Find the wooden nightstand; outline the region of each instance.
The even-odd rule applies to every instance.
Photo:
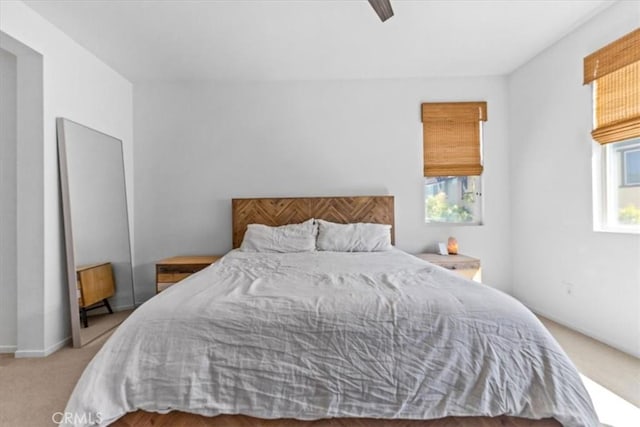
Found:
[[[454,271],[462,276],[477,282],[481,282],[481,267],[479,259],[463,255],[442,255],[434,253],[422,253],[414,255],[424,260],[440,266]]]
[[[113,311],[107,299],[115,294],[115,285],[112,264],[109,262],[86,265],[76,267],[76,273],[78,297],[78,305],[80,312],[80,317],[83,327],[88,327],[88,317],[87,312],[94,309],[105,307],[111,315]]]
[[[223,257],[219,255],[213,255],[211,256],[178,256],[165,259],[156,263],[156,293],[160,292],[191,275],[207,267]]]

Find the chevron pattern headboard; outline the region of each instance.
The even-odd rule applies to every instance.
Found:
[[[394,244],[395,229],[394,218],[394,196],[357,196],[353,197],[321,197],[299,198],[252,198],[232,199],[233,248],[239,248],[248,224],[254,223],[275,226],[304,222],[310,218],[322,219],[338,223],[349,223],[362,222],[388,224],[392,226],[391,231],[391,240]]]

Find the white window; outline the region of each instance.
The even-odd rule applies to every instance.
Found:
[[[632,139],[596,147],[596,170],[601,170],[595,177],[594,187],[597,193],[594,198],[595,204],[595,229],[602,231],[614,231],[640,233],[640,139]]]
[[[483,122],[487,121],[487,104],[484,100],[476,102],[431,102],[422,104],[423,140],[423,155],[425,223],[438,223],[472,225],[482,225],[481,176],[483,172],[482,139]]]
[[[591,84],[592,88],[593,122],[592,139],[601,145],[594,144],[592,160],[593,173],[594,229],[598,231],[607,231],[631,233],[640,233],[640,102],[640,49],[640,30],[636,29],[592,53],[584,58],[584,84]]]
[[[425,205],[425,222],[430,223],[452,223],[478,225],[482,223],[481,176],[450,176],[446,177],[425,177],[424,185]]]

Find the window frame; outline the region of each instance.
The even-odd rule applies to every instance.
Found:
[[[422,199],[424,206],[424,223],[428,226],[462,226],[466,227],[471,226],[484,226],[485,210],[485,204],[483,199],[485,182],[483,170],[479,175],[466,175],[465,178],[478,177],[480,189],[477,195],[479,204],[479,221],[465,222],[458,222],[436,221],[427,220],[425,186],[425,180],[429,178],[449,178],[452,176],[435,176],[429,177],[423,176],[422,187]],[[484,166],[484,120],[479,120],[479,147],[480,165]],[[486,103],[484,117],[486,118]]]
[[[640,225],[612,223],[609,219],[616,217],[618,213],[617,198],[615,192],[610,190],[629,186],[622,185],[624,179],[622,172],[624,165],[624,161],[617,162],[615,156],[622,155],[624,151],[631,151],[640,150],[640,138],[634,138],[629,140],[601,145],[593,140],[592,163],[593,215],[593,230],[597,232],[604,232],[630,234],[640,234]],[[630,142],[637,139],[637,143],[630,144],[630,148],[616,147],[617,144]]]

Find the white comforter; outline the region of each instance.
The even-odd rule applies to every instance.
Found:
[[[589,397],[572,363],[535,316],[516,300],[485,285],[477,284],[398,250],[375,253],[347,253],[261,254],[232,251],[222,260],[146,302],[123,323],[86,368],[65,409],[82,426],[85,419],[103,426],[136,409],[158,412],[178,410],[206,415],[241,413],[262,418],[293,418],[360,417],[426,419],[450,416],[497,416],[503,414],[528,418],[554,417],[565,426],[598,426],[598,422]]]

